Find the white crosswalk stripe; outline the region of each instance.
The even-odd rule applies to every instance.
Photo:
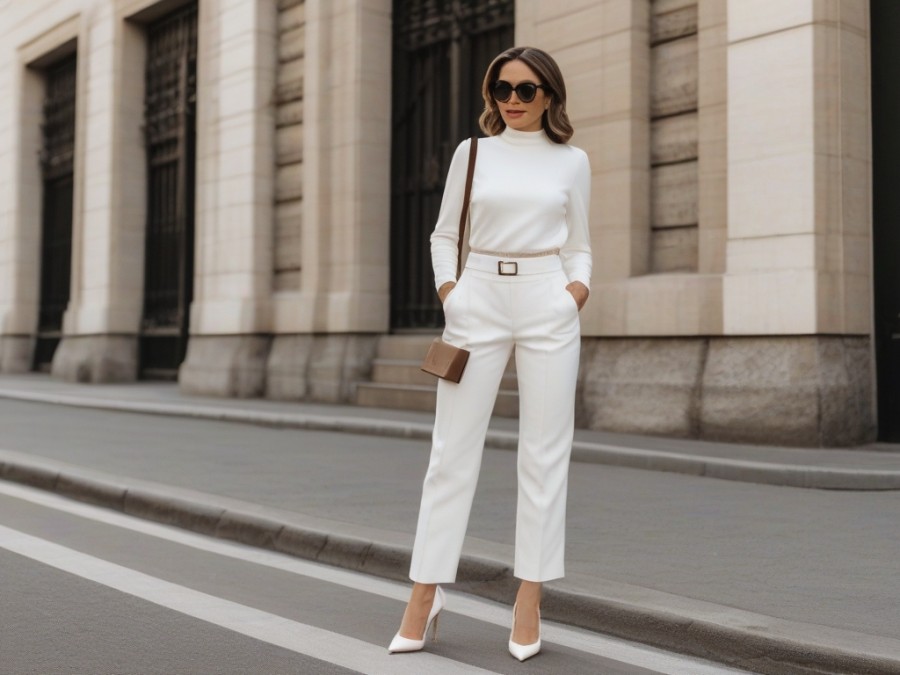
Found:
[[[210,595],[139,572],[0,525],[0,548],[181,613],[282,648],[310,656],[363,673],[409,675],[433,673],[462,674],[489,674],[493,672],[427,653],[417,654],[415,660],[389,656],[385,648],[372,645],[366,642],[281,617],[247,606]]]
[[[303,560],[277,553],[199,535],[184,530],[139,519],[109,510],[73,501],[53,494],[23,486],[0,482],[0,494],[24,500],[38,505],[211,553],[307,577],[404,602],[410,593],[408,585]],[[544,621],[541,635],[545,641],[590,654],[670,675],[721,675],[747,672],[615,638]],[[510,621],[510,608],[464,594],[450,592],[446,611],[507,628]],[[454,665],[463,667],[465,672],[491,672],[440,658],[434,672],[455,672],[447,668]],[[427,673],[431,660],[439,658],[431,654],[416,654],[414,672]],[[354,640],[358,644],[384,660],[386,652],[385,647]],[[400,659],[387,657],[385,672],[402,673]],[[367,660],[365,672],[383,672],[371,669],[376,665]],[[307,651],[308,655],[329,660]],[[288,620],[276,616],[282,623]]]

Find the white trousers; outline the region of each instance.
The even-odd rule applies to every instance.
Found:
[[[565,524],[568,469],[574,430],[574,409],[580,347],[580,327],[577,304],[565,287],[568,283],[558,256],[512,259],[517,265],[504,265],[503,272],[517,271],[516,275],[499,275],[497,258],[471,253],[464,273],[445,302],[445,341],[470,350],[469,362],[459,385],[441,379],[438,384],[436,414],[430,463],[425,478],[409,578],[419,583],[453,583],[456,575],[480,467],[487,428],[500,382],[511,353],[515,349],[519,394],[518,491],[514,575],[520,579],[539,582],[564,577]]]

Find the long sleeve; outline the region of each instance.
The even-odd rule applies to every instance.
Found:
[[[567,279],[589,285],[592,271],[589,219],[591,169],[587,154],[572,145],[552,143],[543,131],[523,132],[507,128],[499,135],[480,139],[469,209],[468,236],[471,249],[499,252],[510,256],[559,249]],[[438,218],[430,241],[436,288],[456,279],[459,220],[462,208],[470,144],[468,140],[458,146],[451,161]]]
[[[436,287],[438,290],[443,284],[457,279],[459,222],[463,204],[469,149],[471,141],[467,139],[458,146],[452,158],[445,185],[437,223],[431,237],[431,251]]]
[[[568,228],[568,238],[559,252],[569,281],[579,281],[589,288],[592,270],[592,258],[589,226],[591,169],[588,157],[584,152],[579,150],[579,165],[569,195],[568,207],[566,211],[566,220]]]

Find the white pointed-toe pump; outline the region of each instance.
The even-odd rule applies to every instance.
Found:
[[[513,642],[512,635],[514,634],[516,617],[517,604],[514,604],[513,613],[512,627],[508,646],[510,654],[521,662],[539,653],[541,649],[540,624],[540,612],[538,609],[538,618],[539,624],[537,641],[531,644],[523,645]]]
[[[395,635],[390,644],[388,649],[389,653],[413,652],[422,650],[424,647],[429,628],[433,628],[432,639],[436,641],[438,616],[445,604],[445,598],[444,593],[440,586],[437,586],[431,609],[429,613],[422,639],[418,640],[402,637],[399,632]]]

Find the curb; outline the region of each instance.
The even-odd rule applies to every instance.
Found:
[[[555,587],[552,583],[545,587],[541,613],[547,619],[760,673],[865,673],[869,675],[892,675],[900,672],[900,648],[891,653],[885,643],[893,640],[750,614],[712,605],[713,611],[693,612],[682,607],[663,607],[651,600],[629,601],[612,593],[605,597]],[[4,459],[0,461],[0,479],[19,483],[149,520],[212,536],[393,580],[408,581],[406,575],[411,555],[410,548],[298,526],[249,512],[165,494],[162,490],[129,486],[125,479],[111,480],[82,475],[77,471],[55,470],[41,464]],[[475,595],[507,603],[514,596],[517,583],[509,566],[501,562],[463,554],[460,564],[457,588]]]
[[[627,447],[576,440],[573,444],[572,461],[707,477],[742,482],[817,489],[868,491],[900,490],[900,471],[808,466],[716,457],[694,456],[672,452]],[[303,430],[359,434],[427,441],[431,439],[432,426],[428,424],[360,417],[348,417],[301,413],[281,413],[223,408],[199,405],[174,405],[161,403],[93,400],[73,396],[38,394],[0,389],[0,398],[99,410],[180,417]],[[517,433],[488,429],[485,446],[495,449],[512,450],[517,449]]]

